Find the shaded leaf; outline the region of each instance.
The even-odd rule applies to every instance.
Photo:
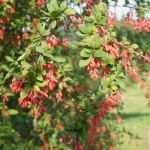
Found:
[[[40,73],[36,78],[37,80],[42,81],[43,81],[43,77]]]
[[[91,55],[91,53],[87,53],[86,50],[87,49],[82,49],[82,51],[80,53],[81,56],[84,57],[90,57]]]
[[[115,91],[116,90],[119,88],[116,86],[111,86],[111,90]]]
[[[43,57],[40,57],[40,58],[36,67],[38,69],[40,69],[45,63],[45,59],[44,61]]]
[[[9,115],[17,115],[18,114],[18,110],[14,109],[9,109],[8,111]]]
[[[89,58],[85,60],[81,59],[79,62],[79,66],[81,67],[85,67],[86,66],[90,63],[91,59],[91,57],[89,57]]]
[[[57,24],[56,20],[54,20],[51,24],[52,29],[54,29],[55,28]]]
[[[59,55],[55,56],[53,55],[52,54],[51,59],[57,62],[65,62],[66,60],[63,56]]]
[[[31,66],[28,62],[24,61],[21,61],[22,67],[25,68],[29,69]]]
[[[6,60],[10,62],[11,62],[15,61],[9,56],[5,56]]]
[[[39,87],[44,87],[46,85],[45,82],[38,82],[38,81],[34,84]]]
[[[81,32],[85,34],[87,34],[89,31],[88,27],[86,25],[82,24],[78,25],[80,32]]]
[[[131,45],[131,48],[136,49],[140,47],[136,44],[132,44],[134,45]]]
[[[43,27],[42,23],[39,23],[37,27],[37,28],[40,33],[41,34],[42,34],[44,30],[44,25]]]
[[[20,97],[23,99],[27,97],[29,93],[31,88],[29,87],[31,86],[27,85],[21,90],[20,95]]]

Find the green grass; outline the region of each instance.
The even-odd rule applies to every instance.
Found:
[[[147,132],[149,127],[150,129],[150,108],[148,107],[147,106],[148,98],[147,100],[144,96],[145,94],[145,90],[141,90],[140,88],[140,84],[130,85],[129,83],[127,86],[127,90],[128,91],[124,92],[123,100],[124,104],[124,108],[122,111],[122,115],[123,121],[121,127],[124,127],[129,131],[140,137],[140,139],[130,139],[130,136],[126,135],[125,134],[123,139],[125,143],[118,147],[118,150],[147,150]]]

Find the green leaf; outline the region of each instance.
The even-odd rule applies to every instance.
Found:
[[[34,86],[34,90],[38,92],[39,90],[40,92],[40,89],[38,85],[36,83]]]
[[[47,51],[51,54],[60,54],[61,50],[61,48],[57,47],[58,48],[54,47],[56,48],[53,47],[50,51]]]
[[[103,10],[103,3],[99,3],[96,8],[96,11],[99,12]]]
[[[22,60],[26,57],[26,53],[24,53],[16,60],[18,61]]]
[[[14,109],[9,109],[8,111],[9,115],[17,115],[18,114],[18,110]]]
[[[48,2],[46,5],[49,12],[52,13],[54,11],[59,11],[59,7],[56,0],[51,0],[49,4]]]
[[[69,71],[73,70],[72,65],[70,64],[66,64],[64,67],[64,71]]]
[[[48,30],[44,30],[41,34],[43,35],[41,36],[46,36],[50,34],[50,31]]]
[[[123,37],[122,40],[123,44],[127,45],[131,44],[129,43],[131,42],[127,41],[127,37]]]
[[[42,75],[46,75],[46,71],[44,70],[40,70],[40,72]]]
[[[37,28],[40,33],[41,34],[42,34],[44,30],[44,25],[43,27],[42,23],[39,23],[37,27]]]
[[[105,25],[107,20],[107,19],[108,18],[104,17],[97,23],[100,25]]]
[[[68,15],[72,15],[76,14],[75,10],[70,8],[69,8],[65,10],[64,13],[64,14]]]
[[[51,4],[49,3],[47,3],[46,6],[49,12],[50,13],[54,11],[55,11],[55,10]]]
[[[103,54],[101,58],[102,58],[102,59],[105,64],[109,64],[113,65],[114,64],[114,60],[112,56],[107,56],[105,52],[103,52]]]
[[[80,3],[80,0],[72,0],[75,1],[73,2],[77,4]]]
[[[79,65],[80,67],[84,67],[88,65],[90,63],[91,59],[91,57],[87,58],[89,59],[83,60],[83,59],[79,61]]]
[[[118,76],[120,78],[124,79],[126,77],[124,73],[125,72],[121,72]]]
[[[29,69],[28,76],[27,74],[27,79],[32,83],[34,83],[36,79],[36,71],[34,67],[35,66],[31,66]]]
[[[57,62],[65,62],[66,60],[63,56],[59,55],[55,56],[53,55],[52,54],[51,59]]]
[[[67,7],[67,3],[65,1],[61,3],[60,6],[61,11],[64,11]]]
[[[106,80],[102,80],[101,85],[102,85],[102,89],[106,89],[107,92],[107,89],[106,88],[110,82],[110,79],[108,78],[104,79]]]
[[[115,91],[116,90],[119,88],[116,86],[111,86],[111,90]]]
[[[45,10],[40,10],[40,12],[44,13],[45,16],[49,16],[50,18],[50,16],[49,12],[43,11]]]
[[[85,46],[91,47],[92,48],[93,47],[92,43],[93,45],[92,40],[94,40],[90,37],[86,37],[88,38],[82,40],[82,42],[80,42],[80,45]]]
[[[95,49],[100,48],[100,46],[104,40],[102,39],[104,38],[99,38],[101,39],[96,39],[98,40],[94,41],[94,48],[97,48]]]
[[[123,66],[119,64],[118,63],[117,68],[116,75],[118,76],[123,70]]]
[[[84,110],[85,108],[84,101],[80,101],[78,105],[79,105],[80,109]]]
[[[84,48],[85,52],[89,53],[90,54],[91,54],[93,50],[91,49]]]
[[[98,31],[99,30],[95,27],[97,26],[90,26],[89,29],[90,34],[93,35],[95,32],[95,35]]]
[[[30,91],[31,90],[30,85],[26,85],[21,91],[20,93],[20,97],[23,99],[27,97]]]
[[[37,46],[36,49],[36,51],[43,54],[45,52],[43,48],[41,47],[43,46]]]
[[[44,61],[43,57],[40,57],[40,58],[36,67],[38,69],[40,69],[45,63],[45,59]]]
[[[32,48],[33,47],[34,47],[39,44],[40,40],[40,37],[33,39],[32,42],[28,47]]]
[[[97,22],[98,24],[100,22],[102,18],[102,14],[99,12],[97,13],[96,14],[95,18]]]
[[[9,56],[7,56],[5,57],[7,61],[11,62],[15,61]]]
[[[42,53],[44,56],[44,53],[46,53],[48,48],[47,43],[46,41],[42,41],[41,44],[41,46],[37,46],[36,49],[36,51]]]
[[[35,85],[38,87],[44,87],[45,86],[45,82],[40,82],[36,81]]]
[[[90,17],[87,17],[85,18],[86,22],[91,23],[94,21],[94,18]]]
[[[23,77],[27,75],[28,73],[29,72],[25,69],[22,70],[22,75]]]
[[[54,18],[58,18],[60,15],[60,11],[58,10],[59,11],[54,11],[51,13],[51,17]]]
[[[48,48],[47,43],[46,41],[42,41],[41,43],[42,45],[42,49],[43,47],[44,51],[47,51]]]
[[[124,79],[120,79],[119,83],[119,87],[123,89],[127,88],[126,87],[126,83],[125,85]]]
[[[109,82],[112,82],[114,79],[115,81],[116,75],[111,75],[109,79]]]
[[[43,77],[40,73],[36,78],[37,80],[42,81],[43,81]]]
[[[90,57],[91,55],[91,53],[87,53],[86,50],[87,49],[82,49],[82,51],[80,53],[81,56],[84,57]]]
[[[83,34],[79,31],[74,32],[79,36],[85,36],[85,34]]]
[[[80,32],[81,32],[85,34],[87,34],[89,31],[88,27],[86,25],[82,24],[78,25]]]
[[[51,24],[52,29],[54,29],[55,28],[57,24],[56,20],[54,20]]]
[[[131,45],[131,48],[136,49],[140,47],[136,44],[132,44],[134,45]]]
[[[21,61],[22,67],[25,68],[29,69],[31,66],[30,64],[25,61]]]
[[[101,50],[95,50],[94,55],[96,57],[103,57],[104,55],[103,56],[104,52]]]
[[[110,70],[112,71],[116,71],[116,66],[112,66]]]

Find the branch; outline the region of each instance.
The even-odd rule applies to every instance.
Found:
[[[147,57],[143,55],[138,53],[135,51],[132,52],[138,56],[140,56],[146,59],[150,62],[150,59]],[[120,42],[115,41],[115,43],[116,43],[121,46],[127,48],[129,51],[129,47],[125,45],[124,45]]]
[[[150,62],[150,59],[147,57],[143,55],[138,53],[135,51],[132,52],[135,53],[137,55],[142,57],[146,59]]]

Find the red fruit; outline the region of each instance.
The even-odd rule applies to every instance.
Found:
[[[91,12],[89,11],[87,11],[86,14],[86,16],[90,16]]]

